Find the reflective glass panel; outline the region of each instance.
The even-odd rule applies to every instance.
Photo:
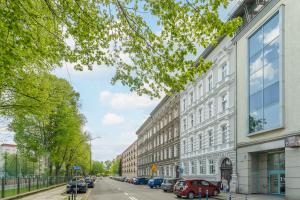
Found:
[[[261,109],[259,110],[257,110],[251,113],[250,112],[249,121],[249,131],[250,133],[262,130],[263,128],[263,122],[264,124],[263,117],[263,110]]]
[[[259,51],[262,50],[263,46],[263,31],[261,27],[250,39],[249,43],[250,47],[249,52],[250,53],[250,57],[251,57]]]
[[[273,105],[264,108],[264,129],[269,129],[277,125],[278,127],[280,124],[279,111],[279,104],[277,103],[275,104],[271,104]]]
[[[262,67],[263,67],[263,51],[261,51],[263,50],[259,51],[250,58],[250,74],[252,74]]]
[[[278,37],[280,33],[279,26],[279,15],[277,14],[269,20],[264,26],[264,43],[265,45],[271,42],[274,38]]]
[[[264,101],[264,107],[267,106],[271,104],[278,103],[279,101],[279,82],[277,82],[273,84],[264,89],[264,97],[263,95]]]

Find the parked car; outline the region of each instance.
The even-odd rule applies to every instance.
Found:
[[[146,185],[148,182],[148,178],[142,177],[141,177],[134,179],[134,182],[132,182],[136,185]]]
[[[192,199],[199,196],[199,192],[201,189],[201,196],[205,197],[204,196],[206,195],[206,191],[208,191],[208,196],[215,196],[219,194],[220,192],[219,187],[216,185],[208,181],[199,179],[187,179],[185,180],[181,180],[176,183],[174,187],[174,193],[175,193],[177,197],[186,197],[190,199]]]
[[[174,186],[179,179],[175,178],[167,178],[165,179],[164,179],[162,184],[161,185],[161,189],[166,192],[173,192],[173,190]]]
[[[86,183],[88,188],[94,188],[94,183],[93,179],[92,179],[88,177],[86,178],[85,179],[85,183]]]
[[[77,192],[80,193],[80,192],[85,193],[87,192],[87,185],[84,179],[72,179],[67,185],[67,193],[71,193],[74,192],[74,193],[76,192],[76,188],[77,188]]]
[[[148,181],[148,185],[150,188],[154,188],[161,187],[162,181],[163,183],[163,179],[161,178],[157,178],[159,177],[151,179]]]

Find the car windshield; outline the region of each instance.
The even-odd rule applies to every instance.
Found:
[[[179,181],[177,185],[181,187],[185,186],[186,184],[186,182],[184,181]]]
[[[166,179],[165,178],[164,183],[172,183],[174,181],[171,179]]]

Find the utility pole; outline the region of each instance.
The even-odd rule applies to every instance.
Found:
[[[90,145],[90,176],[92,172],[92,146],[91,141],[97,139],[102,138],[100,136],[93,138],[89,137]]]

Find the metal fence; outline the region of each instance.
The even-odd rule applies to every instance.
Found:
[[[52,177],[34,176],[36,177],[32,177],[12,178],[4,178],[6,177],[1,178],[1,185],[0,198],[1,198],[18,195],[19,194],[24,193],[49,187],[55,185],[65,183],[67,182],[67,177]]]

